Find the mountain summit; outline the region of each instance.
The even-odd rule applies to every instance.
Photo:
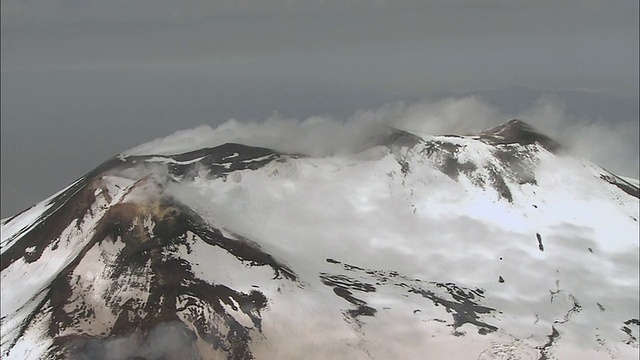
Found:
[[[497,144],[509,144],[518,143],[524,145],[526,145],[538,143],[546,149],[553,152],[562,146],[547,136],[539,132],[527,123],[517,119],[512,119],[506,123],[491,129],[481,132],[480,135],[485,138]]]
[[[371,148],[352,154],[316,157],[233,143],[176,154],[121,155],[110,159],[56,194],[13,217],[2,220],[1,261],[2,358],[13,359],[503,359],[634,358],[638,356],[639,314],[638,180],[619,177],[591,163],[556,151],[561,145],[517,119],[474,135],[423,136],[393,129]]]

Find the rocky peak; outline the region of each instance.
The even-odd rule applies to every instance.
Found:
[[[518,143],[524,145],[538,143],[549,151],[555,151],[561,147],[559,143],[542,133],[522,120],[512,119],[505,123],[496,127],[483,131],[478,134],[482,139],[494,144],[505,144]]]

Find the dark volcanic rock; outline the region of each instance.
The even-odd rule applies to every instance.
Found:
[[[454,335],[459,336],[464,334],[457,329],[466,324],[476,325],[479,334],[484,335],[499,330],[496,326],[487,323],[482,320],[480,316],[494,314],[495,309],[481,305],[480,301],[484,296],[484,289],[471,289],[457,285],[453,283],[430,282],[407,278],[395,271],[389,271],[366,269],[353,265],[348,264],[332,259],[327,259],[328,264],[341,265],[344,270],[358,274],[362,277],[358,280],[345,275],[330,275],[325,273],[319,274],[324,285],[333,287],[336,294],[357,307],[353,310],[349,310],[349,315],[357,320],[357,315],[373,316],[377,310],[372,308],[363,300],[354,297],[351,290],[366,293],[386,290],[386,286],[397,289],[403,289],[406,295],[411,294],[416,294],[428,300],[435,306],[443,306],[451,315],[453,320],[450,326],[454,328]],[[371,282],[364,282],[368,278]]]
[[[640,323],[633,305],[637,264],[637,210],[638,183],[589,165],[566,167],[575,177],[554,165],[553,153],[560,145],[520,121],[515,120],[475,136],[444,135],[424,138],[394,128],[364,144],[379,146],[371,151],[325,158],[280,153],[274,150],[231,143],[173,155],[120,156],[112,158],[64,190],[20,216],[2,222],[1,263],[3,287],[1,356],[10,359],[177,359],[422,358],[505,358],[537,357],[551,360],[577,347],[627,358],[638,346]],[[574,202],[570,195],[577,182],[589,188]],[[593,342],[574,343],[576,331],[592,335]],[[616,226],[614,243],[607,236],[612,223]]]
[[[601,174],[600,177],[605,181],[617,187],[626,193],[630,195],[640,199],[640,188],[629,182],[623,179],[618,176],[611,174]]]
[[[504,124],[482,132],[479,135],[483,140],[493,144],[509,144],[516,143],[524,145],[538,143],[548,150],[553,152],[559,149],[561,145],[549,137],[539,132],[528,124],[520,120],[514,119]]]

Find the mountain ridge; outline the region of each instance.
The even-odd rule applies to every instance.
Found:
[[[2,355],[8,358],[111,358],[205,358],[327,358],[418,358],[426,351],[435,358],[496,358],[506,353],[522,358],[545,358],[584,354],[604,359],[637,353],[637,260],[638,200],[611,180],[632,184],[592,164],[552,153],[543,143],[550,143],[525,124],[513,121],[478,135],[421,137],[395,129],[369,149],[356,154],[314,157],[231,143],[174,155],[115,156],[52,197],[3,223],[0,262],[2,266]]]

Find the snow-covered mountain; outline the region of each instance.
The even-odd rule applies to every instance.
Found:
[[[639,219],[638,180],[617,176],[589,162],[562,153],[562,146],[521,121],[513,120],[501,126],[473,135],[422,136],[394,129],[376,138],[368,149],[352,154],[314,157],[233,143],[172,155],[122,155],[110,159],[62,191],[2,223],[1,262],[2,358],[11,359],[624,359],[639,357]]]

